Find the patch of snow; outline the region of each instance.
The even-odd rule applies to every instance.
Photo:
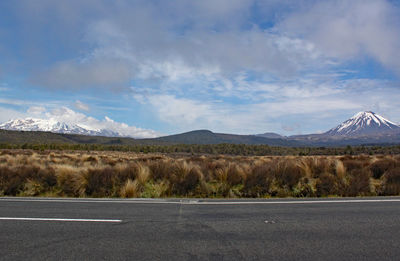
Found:
[[[366,111],[364,112],[360,112],[355,115],[338,126],[326,132],[326,134],[333,135],[355,135],[375,132],[378,134],[382,132],[394,130],[400,130],[400,126],[397,125],[381,116],[374,113],[370,111]]]
[[[4,123],[0,125],[0,129],[12,130],[25,131],[42,131],[58,133],[71,134],[93,135],[100,136],[116,136],[120,137],[125,136],[115,131],[102,129],[100,130],[95,129],[79,124],[68,124],[64,122],[59,122],[53,119],[44,120],[44,119],[27,118],[25,119],[21,119],[11,120]]]

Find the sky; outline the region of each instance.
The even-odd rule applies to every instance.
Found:
[[[320,1],[284,0],[134,0],[70,0],[66,1],[40,0],[1,0],[0,5],[0,122],[27,117],[56,120],[99,128],[118,130],[129,136],[141,138],[179,133],[199,129],[206,129],[216,132],[247,134],[272,132],[288,135],[325,132],[360,111],[373,111],[396,123],[400,122],[400,1],[383,0]]]

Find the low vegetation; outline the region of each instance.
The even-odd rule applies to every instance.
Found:
[[[87,140],[92,136],[72,135],[68,135],[76,139],[80,139],[87,138],[79,141],[87,143],[72,144],[68,143],[52,143],[51,138],[47,141],[51,143],[16,143],[12,142],[6,143],[2,143],[0,138],[0,149],[19,149],[41,151],[51,150],[76,151],[119,151],[124,152],[147,153],[180,154],[190,154],[194,155],[198,154],[221,155],[262,156],[281,156],[294,155],[303,156],[326,155],[359,155],[366,154],[370,155],[383,154],[400,154],[400,145],[384,146],[373,145],[369,146],[356,146],[318,147],[314,146],[310,147],[292,147],[261,145],[237,144],[222,143],[224,144],[136,144],[123,145],[119,143],[117,138],[113,138],[112,142],[105,144],[97,143],[99,139],[108,137],[96,137],[91,140]],[[29,137],[27,132],[23,133]],[[132,142],[137,140],[129,139]],[[49,133],[40,133],[43,135]],[[43,138],[47,138],[45,135]],[[67,136],[67,134],[62,135]]]
[[[228,197],[306,197],[353,196],[400,195],[400,156],[396,155],[293,156],[265,156],[187,155],[166,155],[153,153],[147,154],[127,152],[42,151],[26,150],[0,150],[0,196],[54,196],[77,197]]]

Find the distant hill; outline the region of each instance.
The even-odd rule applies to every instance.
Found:
[[[400,126],[395,124],[372,112],[360,112],[338,126],[322,134],[297,135],[285,137],[275,133],[267,133],[256,135],[242,135],[217,133],[207,130],[197,130],[184,133],[155,138],[143,139],[138,139],[119,137],[112,137],[85,135],[35,131],[0,130],[0,143],[17,144],[22,144],[26,143],[35,144],[60,144],[64,143],[73,144],[92,144],[115,145],[161,145],[184,144],[220,144],[225,143],[232,144],[265,145],[290,147],[313,146],[335,146],[358,145],[391,145],[400,144]],[[64,131],[71,131],[77,129],[74,127],[57,124],[49,126],[54,130],[54,126],[59,127]],[[25,122],[16,122],[11,122],[15,128],[18,126],[31,126]],[[37,121],[32,121],[32,126],[38,125]],[[47,125],[42,122],[42,127]]]
[[[344,146],[349,145],[353,146],[364,145],[395,145],[400,144],[400,134],[389,134],[374,136],[360,136],[356,137],[342,136],[336,137],[338,136],[329,136],[321,134],[311,134],[309,135],[303,135],[291,136],[287,139],[289,140],[298,142],[304,146]]]
[[[38,131],[19,131],[1,130],[0,128],[0,143],[15,144],[22,144],[26,143],[35,144],[91,144],[114,145],[136,145],[140,144],[147,145],[152,145],[156,143],[151,140],[137,140],[132,138],[114,137],[95,136],[72,134],[67,134],[57,133]],[[158,141],[157,142],[158,145],[164,145],[165,143]]]
[[[265,132],[267,133],[260,134],[256,134],[256,136],[261,137],[273,139],[285,139],[286,137],[276,133],[270,132]]]
[[[265,144],[273,146],[297,146],[301,145],[298,141],[288,141],[281,139],[271,139],[249,135],[241,135],[214,133],[207,130],[198,130],[180,134],[148,139],[139,139],[116,137],[108,137],[58,133],[35,131],[18,131],[0,130],[0,143],[21,144],[27,143],[42,144],[61,144],[65,143],[70,144],[92,144],[115,145],[161,145],[184,144],[220,144],[224,143],[237,144]]]
[[[151,139],[146,139],[148,140],[159,141],[171,143],[182,144],[220,144],[224,143],[237,144],[265,144],[275,146],[297,146],[302,144],[296,141],[289,141],[284,139],[274,138],[267,138],[254,135],[239,135],[231,134],[215,133],[208,130],[197,130],[179,134],[173,135]]]

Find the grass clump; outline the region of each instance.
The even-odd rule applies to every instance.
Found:
[[[133,181],[130,179],[128,179],[124,185],[122,187],[120,191],[120,196],[124,198],[130,198],[137,197],[140,195],[139,190],[139,184],[137,181]]]
[[[253,197],[303,197],[393,195],[400,195],[400,157],[391,155],[359,156],[262,156],[190,155],[172,156],[156,154],[142,154],[123,152],[79,152],[49,151],[35,152],[27,150],[2,150],[0,154],[0,195],[21,196],[46,196],[91,197]]]

